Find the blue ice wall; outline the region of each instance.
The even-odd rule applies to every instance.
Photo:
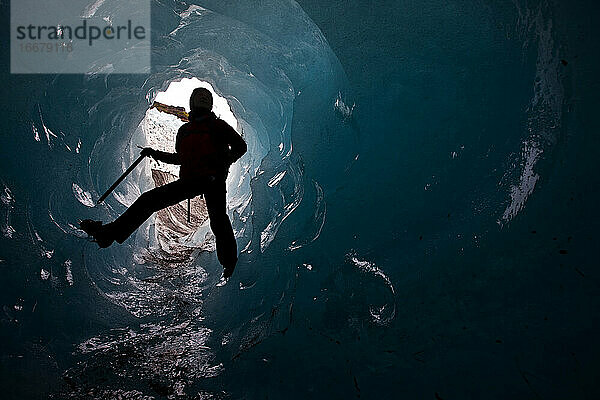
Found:
[[[593,2],[517,1],[303,2],[285,1],[152,2],[153,73],[147,76],[89,74],[85,76],[8,75],[8,46],[2,47],[2,134],[0,138],[0,301],[2,305],[0,380],[8,398],[331,398],[594,398],[597,394],[598,271],[593,253],[598,244],[597,101],[598,29],[591,18],[598,9]],[[101,251],[76,228],[78,218],[115,219],[139,193],[153,186],[148,165],[137,169],[102,206],[93,206],[98,197],[136,157],[143,140],[139,126],[156,93],[183,76],[209,81],[230,103],[250,148],[233,172],[228,200],[241,258],[232,280],[217,287],[221,271],[213,251],[199,238],[196,251],[166,254],[156,248],[154,218],[123,245]],[[8,27],[9,6],[2,3],[2,19]]]

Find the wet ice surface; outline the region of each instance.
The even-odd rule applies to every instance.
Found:
[[[209,383],[227,370],[226,364],[242,358],[270,337],[281,335],[289,329],[293,312],[293,287],[286,283],[288,266],[265,271],[265,275],[283,279],[284,288],[276,287],[266,296],[264,282],[247,265],[269,248],[282,224],[301,204],[304,195],[303,166],[293,151],[291,140],[292,83],[284,73],[308,74],[304,67],[299,68],[289,55],[291,49],[306,44],[287,40],[274,42],[249,25],[229,20],[216,12],[196,7],[179,12],[181,22],[169,36],[190,46],[201,46],[180,61],[180,67],[193,75],[216,71],[203,77],[225,96],[239,120],[237,124],[250,150],[232,169],[228,183],[228,204],[241,255],[239,279],[225,284],[220,279],[222,269],[214,258],[214,238],[208,226],[202,199],[193,200],[191,222],[186,222],[186,204],[176,205],[158,213],[142,226],[126,246],[96,252],[93,244],[84,248],[82,271],[102,301],[119,307],[139,322],[101,331],[78,344],[73,355],[78,363],[63,373],[68,388],[57,393],[59,397],[77,397],[85,394],[100,398],[191,397],[208,398],[224,394],[223,387]],[[72,184],[72,195],[84,207],[93,208],[95,199],[111,182],[102,175],[117,176],[137,157],[138,145],[173,151],[175,134],[182,121],[150,109],[127,143],[116,164],[106,158],[109,132],[95,142],[87,166],[93,175],[91,181],[85,176]],[[150,160],[128,177],[103,204],[93,209],[104,220],[114,218],[142,192],[171,180],[178,168]],[[312,48],[302,56],[316,61],[314,68],[336,62],[327,52],[327,46],[299,10],[293,7],[286,11],[297,19],[295,28]],[[314,207],[303,224],[309,231],[296,236],[299,249],[314,242],[320,234],[325,218],[323,189],[314,181],[308,184],[316,195],[305,204]],[[235,36],[215,49],[211,34],[199,42],[198,29],[204,36],[207,23],[220,30],[225,22],[233,23]],[[340,102],[334,97],[340,93],[339,77],[320,87],[333,115],[339,110]],[[145,90],[152,96],[169,80],[181,79],[169,69],[151,78]],[[70,259],[62,263],[60,277],[68,287],[79,285],[74,263]],[[54,204],[49,213],[55,226],[70,234],[76,234]],[[269,63],[257,58],[243,67],[238,60],[262,52],[268,53]],[[107,97],[95,107],[114,107],[119,99]],[[206,320],[206,298],[210,298],[210,322]],[[110,121],[121,121],[119,109]],[[258,196],[251,191],[251,186],[258,187]],[[219,316],[219,308],[230,310]]]
[[[346,255],[353,265],[363,272],[370,274],[381,279],[391,292],[391,297],[390,304],[377,305],[373,304],[369,306],[369,311],[373,319],[373,322],[377,324],[385,325],[392,321],[395,316],[396,311],[395,296],[396,294],[392,283],[389,277],[374,263],[368,260],[360,259],[354,251],[352,251]],[[374,299],[373,297],[369,296],[371,303]]]
[[[81,398],[370,398],[385,392],[418,398],[503,398],[500,387],[510,387],[514,397],[552,398],[581,390],[582,371],[588,371],[597,349],[582,331],[592,332],[597,295],[593,268],[571,248],[584,233],[562,233],[559,222],[566,189],[553,188],[554,174],[547,165],[559,165],[565,120],[563,105],[573,102],[563,84],[562,45],[552,6],[545,2],[515,2],[505,6],[468,7],[458,3],[422,3],[411,13],[372,8],[369,15],[404,40],[361,42],[363,36],[337,38],[337,47],[355,86],[351,90],[335,54],[319,30],[294,2],[207,2],[202,6],[156,2],[155,73],[142,77],[89,74],[83,77],[40,78],[45,95],[19,107],[30,119],[14,128],[24,134],[1,144],[15,153],[25,148],[31,157],[1,173],[0,204],[3,350],[1,362],[12,384],[28,397]],[[147,109],[170,82],[195,77],[207,82],[229,103],[250,151],[232,169],[228,187],[228,207],[241,254],[233,279],[224,285],[202,199],[194,199],[190,224],[184,202],[154,216],[126,243],[100,251],[77,226],[78,218],[113,220],[144,191],[169,181],[178,169],[145,160],[101,206],[94,202],[139,155],[138,144],[172,152],[174,135],[181,121]],[[342,31],[351,35],[359,24],[374,24],[356,5],[343,4],[345,19],[325,19],[340,3],[332,2],[329,8],[315,2],[333,40],[337,37],[331,23],[355,25]],[[87,11],[100,12],[111,3],[97,1]],[[380,71],[363,62],[370,53]],[[582,201],[577,188],[572,189],[571,202]],[[393,45],[394,58],[387,60],[385,50]],[[37,383],[13,382],[21,376]]]
[[[544,10],[540,7],[534,13],[523,9],[516,2],[520,21],[516,28],[525,37],[530,30],[538,37],[535,82],[533,88],[533,96],[528,107],[528,118],[526,123],[527,137],[523,140],[520,153],[517,157],[520,175],[517,183],[510,186],[510,202],[499,220],[499,224],[508,222],[516,216],[524,207],[529,197],[533,192],[540,176],[535,170],[536,164],[544,156],[544,152],[549,152],[556,144],[561,123],[564,89],[560,79],[559,69],[561,65],[559,52],[554,43],[552,32],[553,20],[544,17]],[[506,174],[517,172],[513,170]]]
[[[15,200],[10,189],[5,185],[3,184],[2,192],[0,195],[0,200],[2,203],[2,224],[0,229],[3,235],[8,238],[12,238],[15,233],[15,229],[11,224],[11,212],[14,207]]]
[[[122,284],[132,285],[127,292],[106,293],[108,297],[117,302],[138,318],[153,316],[152,322],[142,322],[131,327],[115,328],[88,339],[78,345],[76,351],[82,361],[64,373],[64,377],[70,388],[67,397],[75,397],[92,393],[98,396],[110,397],[120,395],[122,390],[131,389],[126,396],[137,398],[145,393],[151,393],[155,396],[176,397],[195,394],[189,387],[200,381],[217,376],[223,370],[223,364],[217,360],[208,342],[213,332],[203,325],[201,296],[206,278],[205,272],[186,268],[169,269],[168,276],[158,274],[140,280],[132,278]],[[135,387],[147,387],[142,392],[134,391]]]
[[[73,183],[72,188],[75,196],[79,202],[88,207],[93,207],[95,206],[95,202],[93,201],[92,196],[89,192],[84,190],[75,183]]]

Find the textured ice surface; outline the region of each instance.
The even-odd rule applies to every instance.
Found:
[[[114,75],[105,70],[83,76],[3,75],[3,133],[0,139],[0,280],[2,304],[0,378],[12,398],[219,398],[592,398],[596,396],[598,272],[588,250],[597,248],[597,123],[583,115],[596,113],[598,52],[591,43],[598,34],[589,17],[597,7],[546,1],[472,2],[430,0],[419,2],[276,1],[216,0],[195,4],[172,1],[152,2],[153,71],[148,76]],[[152,216],[126,243],[101,250],[77,228],[78,218],[113,220],[144,191],[178,170],[146,160],[99,206],[94,202],[139,155],[138,145],[173,151],[175,133],[181,121],[148,108],[172,85],[192,79],[208,83],[228,106],[249,151],[232,169],[228,182],[228,206],[241,258],[232,280],[223,286],[208,221],[198,212],[191,224],[184,223],[184,204],[159,220]],[[178,95],[166,102],[186,107],[187,95]],[[103,1],[90,2],[81,12],[93,13]]]

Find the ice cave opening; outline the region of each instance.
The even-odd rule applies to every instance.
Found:
[[[225,97],[219,94],[209,82],[193,77],[170,82],[166,90],[157,93],[151,106],[147,111],[140,125],[142,136],[141,140],[147,147],[168,152],[175,152],[175,140],[179,127],[187,121],[187,114],[190,110],[189,99],[193,90],[198,87],[204,87],[213,94],[213,113],[243,135],[239,127],[238,121]],[[203,197],[198,196],[190,200],[189,208],[186,200],[156,213],[153,223],[154,238],[159,249],[171,255],[184,256],[194,249],[212,250],[214,246],[214,238],[210,230],[207,211]],[[148,158],[148,168],[144,169],[146,179],[151,179],[151,186],[157,187],[176,180],[179,173],[179,166],[165,163]],[[228,188],[238,188],[240,184],[240,167],[233,164],[227,182]],[[240,192],[228,189],[228,206],[230,214],[238,209]],[[143,175],[139,178],[144,179]]]

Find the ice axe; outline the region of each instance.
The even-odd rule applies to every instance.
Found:
[[[98,199],[97,204],[99,204],[104,201],[107,196],[127,177],[127,175],[131,173],[140,162],[144,159],[146,155],[140,155],[129,168],[125,171],[105,193]]]
[[[127,176],[128,174],[132,172],[135,168],[147,155],[140,155],[128,169],[122,174],[104,194],[98,199],[97,204],[100,204]],[[191,200],[189,197],[187,200],[187,222],[190,223],[191,221]],[[143,149],[143,148],[139,146],[137,147]]]
[[[108,189],[98,200],[96,204],[102,203],[115,188],[130,174],[146,156],[145,154],[141,154],[122,175]],[[188,223],[191,222],[191,199],[188,199]],[[137,146],[141,149],[144,147]]]

